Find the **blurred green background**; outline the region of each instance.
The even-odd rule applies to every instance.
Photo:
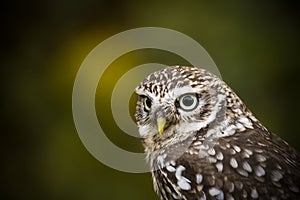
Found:
[[[223,78],[239,95],[266,127],[283,138],[298,150],[300,149],[299,123],[300,104],[300,89],[299,78],[300,58],[299,3],[286,1],[226,1],[226,3],[190,1],[186,2],[161,1],[133,1],[69,0],[21,1],[14,0],[1,2],[1,68],[2,95],[1,102],[1,180],[0,199],[84,199],[88,200],[101,199],[158,199],[152,189],[152,182],[150,174],[131,174],[114,170],[102,164],[91,156],[80,141],[73,122],[71,102],[73,81],[81,62],[94,47],[105,39],[115,34],[128,29],[145,26],[165,27],[179,31],[195,39],[208,51],[220,70]],[[176,56],[157,50],[147,50],[129,53],[117,59],[106,72],[100,81],[105,87],[97,90],[96,101],[97,114],[109,138],[120,147],[132,151],[143,152],[140,141],[123,133],[116,126],[109,109],[111,91],[118,77],[134,66],[149,62],[160,62],[166,64],[185,63]],[[134,106],[130,105],[131,111]]]

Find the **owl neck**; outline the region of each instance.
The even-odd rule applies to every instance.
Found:
[[[233,135],[238,132],[246,131],[244,130],[249,129],[254,129],[254,124],[261,128],[265,129],[254,116],[251,112],[237,95],[226,85],[225,87],[223,84],[223,88],[225,88],[223,100],[219,102],[219,109],[215,116],[214,120],[206,127],[207,131],[204,137],[225,137]]]

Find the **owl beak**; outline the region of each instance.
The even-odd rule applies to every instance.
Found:
[[[158,119],[157,117],[157,127],[159,135],[162,135],[166,124],[166,119],[164,118],[159,117]]]

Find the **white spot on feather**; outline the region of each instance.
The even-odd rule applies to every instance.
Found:
[[[223,166],[222,162],[218,162],[217,164],[216,162],[216,167],[218,171],[218,172],[222,172],[223,170]]]
[[[180,180],[182,176],[182,173],[185,169],[185,167],[181,165],[179,165],[176,170],[175,177],[178,179],[176,180]]]
[[[234,134],[236,129],[236,126],[235,125],[231,125],[227,127],[223,132],[223,136],[229,136]]]
[[[233,147],[236,152],[240,152],[241,150],[241,148],[235,145]]]
[[[170,172],[175,172],[177,170],[172,166],[169,165],[165,168]]]
[[[246,171],[251,172],[252,172],[252,169],[250,165],[246,160],[244,163],[243,161],[243,167]]]
[[[235,158],[231,158],[230,160],[230,164],[233,168],[237,168],[238,166],[238,164]]]
[[[218,152],[216,156],[217,159],[219,160],[223,160],[223,156],[222,152]]]
[[[245,152],[248,156],[249,154],[249,158],[253,153],[252,151],[248,149],[244,149]]]
[[[256,166],[254,170],[255,170],[255,174],[259,177],[266,175],[265,174],[265,170],[259,165],[257,166]]]
[[[208,150],[208,154],[212,156],[215,155],[215,151],[214,148],[212,148]]]
[[[253,126],[251,122],[248,118],[244,117],[243,117],[239,119],[239,123],[240,122],[246,127],[250,129],[253,129]]]
[[[176,177],[178,181],[177,183],[180,188],[184,190],[189,190],[191,189],[191,185],[188,183],[191,182],[190,180],[182,176],[182,173],[185,169],[185,167],[181,165],[180,165],[176,168],[175,177]]]
[[[220,194],[222,191],[214,187],[213,187],[209,189],[209,193],[211,196],[215,196]]]
[[[254,198],[258,198],[259,195],[258,194],[257,190],[255,188],[251,190],[251,197]]]
[[[180,181],[179,179],[177,183],[179,187],[183,190],[190,190],[191,189],[191,185],[184,179],[180,179]]]
[[[196,177],[196,183],[199,184],[202,182],[203,176],[201,174],[197,174]]]
[[[224,193],[222,191],[217,195],[216,199],[219,200],[224,200]]]
[[[244,131],[245,129],[245,127],[240,123],[236,123],[236,126],[239,131]]]
[[[256,155],[256,159],[258,162],[262,162],[266,161],[266,157],[262,155],[258,154]]]
[[[237,169],[237,170],[239,174],[243,176],[248,177],[248,173],[244,170],[240,168]]]
[[[234,190],[234,184],[232,182],[228,182],[227,185],[228,185],[227,188],[228,186],[228,190],[231,194]]]
[[[273,170],[271,174],[271,177],[273,181],[278,181],[283,178],[283,177],[282,173],[277,170]]]

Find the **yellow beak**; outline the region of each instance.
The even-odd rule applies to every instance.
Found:
[[[166,124],[166,119],[164,118],[159,117],[157,120],[157,126],[159,135],[162,135]]]

